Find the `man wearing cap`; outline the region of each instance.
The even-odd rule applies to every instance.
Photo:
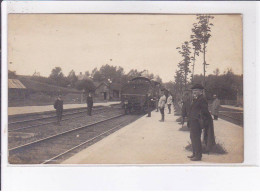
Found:
[[[216,97],[218,96],[214,94],[213,96],[213,100],[211,114],[213,115],[214,119],[214,120],[218,120],[218,116],[220,105],[220,100]]]
[[[208,110],[208,104],[206,99],[204,98],[203,93],[203,86],[200,84],[196,84],[191,88],[192,90],[192,95],[193,101],[190,108],[189,119],[191,131],[190,129],[190,138],[191,138],[193,154],[191,156],[187,156],[193,161],[200,161],[202,157],[202,152],[201,133],[203,128],[205,128],[204,139],[208,151],[214,143],[215,145],[215,140],[214,133],[213,124],[211,116]]]

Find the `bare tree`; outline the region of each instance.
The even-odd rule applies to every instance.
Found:
[[[211,36],[210,31],[211,33],[211,26],[213,26],[213,24],[209,22],[211,18],[212,20],[214,17],[210,15],[204,15],[199,14],[197,17],[198,22],[193,24],[193,27],[192,32],[194,33],[192,38],[196,40],[196,43],[200,43],[198,44],[202,45],[203,61],[203,76],[204,74],[203,85],[205,86],[206,67],[208,65],[206,62],[206,50],[208,41]]]
[[[202,52],[201,47],[200,41],[197,37],[196,39],[196,34],[198,33],[197,31],[198,29],[194,27],[193,29],[192,27],[192,33],[190,42],[192,43],[193,47],[193,57],[191,57],[192,62],[193,60],[192,69],[191,81],[193,84],[194,72],[195,66],[196,56],[199,56],[199,53]]]

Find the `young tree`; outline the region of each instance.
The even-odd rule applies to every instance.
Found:
[[[194,72],[195,66],[196,56],[199,56],[199,54],[201,51],[201,46],[200,41],[197,37],[196,39],[196,32],[197,34],[196,30],[197,30],[196,28],[192,28],[192,33],[190,42],[192,43],[193,49],[193,57],[191,57],[192,62],[193,60],[192,69],[191,81],[193,84]]]
[[[178,94],[182,95],[183,89],[184,78],[183,74],[181,70],[176,70],[174,78],[175,78],[174,85],[175,85],[175,89],[174,89],[176,94]]]
[[[180,71],[178,72],[181,73],[183,75],[184,79],[183,82],[184,80],[184,86],[186,90],[188,78],[188,75],[190,72],[189,66],[190,62],[190,52],[191,54],[190,50],[189,43],[190,42],[186,41],[182,44],[182,47],[177,47],[178,52],[182,55],[183,59],[178,65]]]
[[[197,40],[195,41],[201,45],[202,45],[203,61],[203,76],[204,74],[203,85],[205,86],[206,67],[208,65],[206,62],[206,50],[208,41],[211,36],[210,31],[211,33],[211,26],[213,26],[213,24],[209,22],[211,18],[212,20],[214,17],[210,15],[203,15],[199,14],[201,15],[197,15],[197,18],[198,22],[193,24],[193,28],[192,31],[194,34],[193,33],[193,38]]]

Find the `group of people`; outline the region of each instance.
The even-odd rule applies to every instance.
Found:
[[[63,112],[63,101],[60,94],[59,94],[57,98],[54,103],[54,109],[56,109],[57,121],[57,125],[61,125],[62,116]],[[92,113],[93,103],[93,98],[91,93],[89,93],[86,99],[87,107],[87,112],[90,117]]]
[[[203,94],[204,87],[200,84],[196,84],[191,88],[192,92],[192,96],[188,90],[184,94],[182,108],[182,114],[183,122],[185,117],[188,118],[187,125],[190,129],[190,136],[192,147],[193,152],[191,156],[187,156],[193,161],[200,161],[202,158],[202,144],[201,139],[202,129],[204,129],[203,138],[203,142],[206,146],[206,150],[209,152],[212,147],[216,144],[215,141],[214,129],[213,120],[211,116],[212,113],[214,120],[218,120],[218,113],[220,105],[220,102],[216,95],[213,96],[213,101],[212,105],[211,115],[208,109],[208,103],[206,99]],[[148,117],[151,117],[151,102],[155,100],[157,112],[158,112],[158,108],[161,114],[161,118],[160,122],[165,122],[165,115],[164,111],[167,104],[168,110],[168,114],[171,114],[171,107],[173,103],[173,98],[169,92],[168,97],[166,97],[165,93],[162,93],[161,97],[156,99],[151,98],[148,94],[148,105],[147,103],[148,110]],[[59,126],[62,119],[63,107],[63,100],[61,99],[61,95],[59,95],[54,104],[54,108],[56,109],[57,119],[57,123]],[[91,116],[93,105],[93,98],[90,92],[86,100],[88,108],[88,115]]]
[[[171,114],[171,107],[173,103],[173,99],[171,94],[169,94],[167,98],[163,92],[160,97],[159,99],[159,97],[154,99],[150,97],[149,99],[148,97],[148,116],[146,117],[151,117],[151,109],[150,105],[152,101],[155,101],[156,107],[156,112],[160,111],[161,115],[161,120],[158,121],[163,122],[165,121],[165,113],[164,113],[166,105],[167,105],[168,109],[168,114]]]
[[[204,87],[200,84],[196,84],[191,88],[192,92],[191,96],[188,90],[184,94],[182,108],[182,123],[184,122],[184,118],[187,117],[187,125],[190,129],[190,136],[192,147],[193,152],[191,156],[187,156],[193,161],[200,161],[202,157],[202,144],[201,139],[202,129],[204,129],[203,138],[203,142],[206,147],[206,151],[209,152],[215,144],[215,140],[213,120],[211,114],[214,116],[214,120],[218,120],[218,113],[220,105],[220,102],[216,95],[213,95],[213,101],[211,109],[211,113],[209,111],[207,99],[204,97],[203,93]]]
[[[211,114],[214,116],[214,120],[218,120],[218,113],[220,105],[220,102],[216,95],[213,95],[213,102],[211,108],[211,113],[209,111],[207,99],[203,96],[204,87],[200,84],[196,84],[191,88],[192,94],[188,90],[184,94],[182,108],[182,114],[183,122],[185,117],[187,118],[187,124],[190,129],[190,136],[192,147],[192,155],[187,157],[192,161],[200,161],[202,158],[202,142],[206,147],[206,151],[209,152],[215,144],[215,140],[213,120]],[[169,94],[167,98],[164,92],[156,102],[156,111],[160,110],[161,116],[161,122],[164,122],[165,118],[165,114],[164,112],[167,104],[169,110],[168,114],[171,114],[171,108],[173,101],[171,94]],[[203,129],[203,142],[201,140],[202,131]],[[148,117],[152,116],[151,115],[151,111],[148,112]]]

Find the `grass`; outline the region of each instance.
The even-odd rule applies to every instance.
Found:
[[[226,154],[228,153],[224,147],[224,145],[220,143],[216,143],[216,145],[211,149],[210,153],[215,154]],[[192,153],[192,146],[190,142],[188,142],[188,145],[184,148],[188,151],[191,151]],[[202,144],[202,153],[208,153],[206,150],[206,145],[204,144]]]

